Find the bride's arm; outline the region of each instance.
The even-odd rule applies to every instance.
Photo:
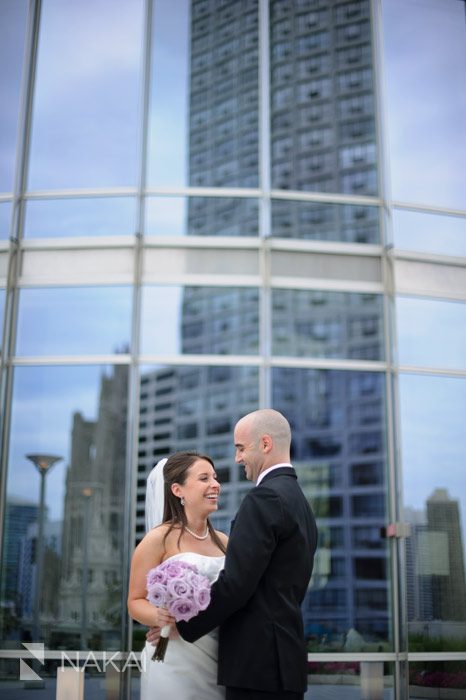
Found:
[[[174,619],[165,609],[155,607],[146,598],[147,593],[146,586],[146,577],[149,570],[159,565],[162,561],[164,553],[164,528],[160,527],[150,531],[137,546],[132,557],[127,605],[130,616],[142,624],[151,627],[162,627],[167,624],[174,624]]]

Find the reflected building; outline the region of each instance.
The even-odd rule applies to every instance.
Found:
[[[435,619],[466,621],[466,590],[464,560],[464,552],[458,500],[450,498],[446,489],[436,489],[427,501],[427,524],[429,532],[436,537],[433,550],[438,556],[445,560],[444,566],[432,572],[432,591],[433,613]]]
[[[112,637],[118,638],[122,568],[124,482],[125,476],[128,367],[115,365],[110,374],[102,373],[97,420],[86,420],[79,412],[73,415],[70,462],[66,476],[61,568],[59,587],[60,606],[58,619],[53,626],[51,644],[59,644],[73,639],[78,646],[83,625],[82,614],[82,596],[88,597],[86,625],[88,629],[91,648],[100,643],[112,643]]]
[[[379,533],[386,519],[384,382],[381,375],[274,368],[272,376],[272,404],[289,418],[293,432],[293,459],[318,518],[321,540],[312,587],[303,607],[308,636],[340,637],[352,627],[371,640],[388,638],[387,548]],[[374,90],[369,1],[342,4],[271,1],[270,8],[271,185],[273,189],[375,195],[377,191]],[[191,1],[190,64],[189,181],[192,186],[256,187],[258,168],[258,2]],[[176,449],[194,448],[212,455],[223,482],[222,500],[214,523],[226,530],[249,484],[232,460],[232,437],[235,421],[258,405],[258,391],[238,382],[242,370],[228,367],[190,368],[164,369],[142,377],[138,480],[137,540],[144,531],[145,477],[157,459]],[[379,360],[383,358],[382,296],[375,294],[354,294],[293,289],[273,289],[270,302],[272,355],[276,356]],[[257,354],[259,350],[259,290],[185,287],[179,319],[182,354]],[[376,208],[272,200],[272,235],[276,237],[311,238],[369,243],[380,240]],[[192,235],[254,235],[255,211],[247,199],[193,198],[188,207],[188,233]]]
[[[426,510],[419,512],[407,508],[406,517],[411,524],[412,535],[406,542],[408,601],[408,620],[413,623],[412,628],[424,632],[423,623],[428,631],[432,622],[442,621],[446,624],[466,621],[466,588],[464,566],[463,541],[458,500],[451,499],[446,489],[437,488],[426,502]]]
[[[47,582],[42,588],[40,606],[42,623],[48,625],[58,617],[58,600],[57,593],[60,577],[62,521],[47,521],[44,525],[44,569],[47,573]],[[27,532],[21,543],[19,572],[17,585],[21,598],[21,614],[23,629],[32,626],[34,611],[34,601],[37,571],[35,557],[37,545],[37,522],[33,522],[29,527]]]
[[[6,546],[2,548],[2,568],[1,591],[1,604],[6,613],[17,619],[21,614],[22,606],[21,592],[18,588],[18,581],[21,563],[20,553],[23,541],[31,524],[36,523],[39,509],[37,504],[18,497],[10,496],[6,504],[5,531],[5,540]]]

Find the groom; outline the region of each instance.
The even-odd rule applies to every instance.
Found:
[[[181,636],[191,643],[219,625],[218,684],[226,686],[226,700],[302,700],[307,684],[307,657],[300,606],[304,598],[312,572],[317,533],[314,517],[306,498],[298,485],[295,472],[290,463],[291,433],[289,423],[281,413],[270,409],[262,409],[246,415],[237,424],[234,431],[235,461],[244,465],[247,478],[257,484],[244,497],[233,524],[228,545],[224,569],[212,587],[212,598],[208,609],[189,621],[176,623]]]

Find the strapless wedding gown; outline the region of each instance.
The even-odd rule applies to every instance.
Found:
[[[147,642],[142,652],[141,661],[142,667],[140,693],[140,700],[212,700],[223,700],[225,696],[225,688],[217,684],[217,650],[218,646],[217,629],[193,643],[186,642],[181,637],[169,640],[164,661],[160,662],[151,660],[155,648]],[[185,561],[196,566],[200,573],[208,577],[211,583],[215,581],[224,565],[225,556],[212,557],[190,552],[183,552],[168,559]]]

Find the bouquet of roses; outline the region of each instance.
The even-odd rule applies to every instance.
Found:
[[[208,578],[200,574],[195,566],[182,561],[167,560],[148,572],[146,585],[147,591],[147,598],[154,606],[165,608],[177,620],[188,620],[207,608],[210,602],[210,583]],[[166,625],[161,630],[161,635],[151,660],[163,661],[168,643],[170,625]]]

